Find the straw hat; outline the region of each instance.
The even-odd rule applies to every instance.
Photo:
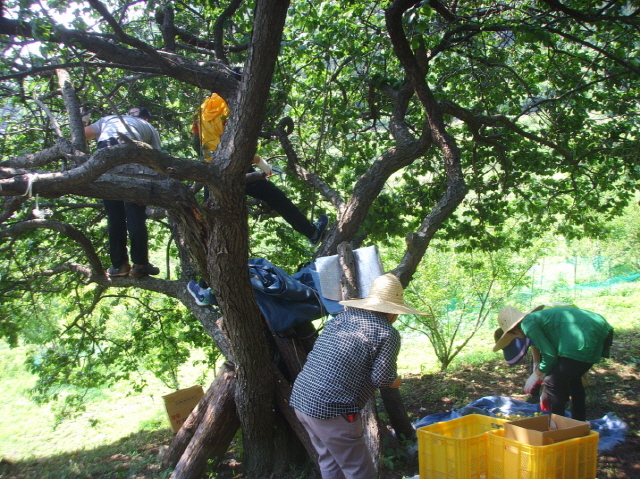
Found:
[[[346,300],[338,302],[342,305],[373,311],[396,314],[410,314],[427,315],[430,313],[425,313],[405,305],[403,298],[403,289],[401,284],[397,277],[391,273],[387,273],[376,278],[372,283],[368,295],[365,299]]]
[[[504,348],[510,344],[515,337],[515,336],[509,332],[520,323],[524,317],[533,312],[556,307],[576,307],[574,304],[561,302],[552,302],[539,305],[524,313],[515,308],[508,306],[501,309],[498,315],[498,322],[500,327],[495,331],[494,336],[496,339],[496,343],[493,349],[494,352]],[[499,333],[501,335],[498,340]]]
[[[498,322],[500,327],[495,332],[493,337],[498,338],[499,330],[503,334],[496,341],[493,351],[496,352],[508,346],[515,338],[515,336],[509,332],[520,323],[524,317],[532,312],[540,310],[544,308],[544,305],[540,305],[524,313],[512,306],[507,306],[501,309],[498,314]]]

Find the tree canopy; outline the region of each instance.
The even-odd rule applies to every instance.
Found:
[[[183,360],[189,347],[205,345],[210,337],[237,366],[239,384],[236,401],[254,473],[274,469],[271,438],[273,377],[259,313],[246,272],[248,256],[261,256],[289,270],[317,255],[335,254],[340,243],[391,245],[396,237],[406,237],[406,249],[393,271],[407,286],[434,236],[459,243],[461,248],[494,251],[526,247],[545,230],[573,237],[598,233],[604,220],[621,212],[635,194],[638,175],[639,2],[634,1],[531,0],[458,2],[446,0],[342,1],[171,2],[41,2],[6,0],[0,18],[1,72],[0,77],[0,194],[2,198],[0,335],[15,344],[19,337],[47,347],[36,368],[45,380],[40,391],[45,397],[52,382],[104,380],[104,368],[116,369],[123,379],[142,358],[170,382],[172,366]],[[154,253],[163,260],[163,277],[141,279],[105,277],[105,235],[101,199],[118,199],[150,206]],[[244,198],[245,173],[256,151],[282,171],[274,180],[310,218],[327,212],[333,221],[322,245],[316,251],[262,205]],[[124,113],[129,106],[146,106],[162,138],[162,152],[136,141],[95,152],[84,140],[81,116]],[[223,96],[232,113],[212,163],[201,162],[189,145],[193,112],[212,91]],[[186,281],[201,274],[217,292],[225,325],[221,331],[211,313],[197,307],[185,290]],[[113,166],[134,162],[152,168],[159,176],[153,180],[109,174]],[[117,305],[128,294],[142,307],[125,313]],[[206,185],[213,197],[204,203],[196,185]],[[66,373],[54,380],[49,364]]]

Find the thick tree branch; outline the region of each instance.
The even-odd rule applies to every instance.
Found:
[[[71,225],[64,223],[51,220],[35,219],[33,220],[23,221],[9,227],[0,230],[0,238],[7,237],[17,237],[25,233],[39,229],[47,229],[55,231],[62,234],[77,243],[83,250],[87,258],[92,269],[99,274],[103,274],[103,268],[96,252],[89,238],[79,230]]]
[[[358,230],[369,211],[371,206],[384,187],[386,182],[391,175],[426,153],[433,143],[428,122],[424,122],[420,138],[416,138],[405,121],[405,116],[414,92],[413,84],[406,82],[398,91],[385,84],[381,85],[382,90],[392,99],[393,107],[389,123],[390,131],[398,146],[390,149],[374,162],[368,171],[357,180],[350,199],[346,202],[342,201],[338,204],[334,203],[338,212],[338,222],[329,232],[318,253],[319,256],[336,253],[338,245],[355,237]]]
[[[4,167],[0,167],[0,196],[12,196],[24,194],[31,181],[33,194],[39,193],[45,196],[51,195],[68,188],[75,188],[96,180],[115,166],[131,163],[138,163],[153,169],[164,176],[181,181],[198,181],[210,185],[216,185],[219,177],[215,171],[215,165],[195,161],[188,159],[175,158],[161,151],[153,149],[145,143],[131,140],[129,144],[123,144],[110,148],[104,148],[96,151],[89,159],[81,165],[65,172],[40,172],[8,167],[13,164],[12,160],[3,163]],[[126,191],[117,194],[127,195]],[[25,161],[19,161],[20,167]]]
[[[353,189],[352,195],[338,212],[338,223],[330,230],[319,251],[318,256],[333,254],[337,253],[337,245],[345,241],[349,241],[356,236],[357,231],[369,212],[371,206],[384,187],[386,182],[391,175],[402,168],[409,165],[426,152],[430,144],[427,139],[420,139],[404,145],[399,145],[384,152],[357,181]]]
[[[238,80],[235,74],[222,65],[216,68],[209,66],[201,66],[196,62],[181,56],[167,52],[158,52],[152,56],[145,52],[120,46],[102,36],[56,26],[47,40],[73,45],[94,53],[96,57],[104,61],[122,65],[132,71],[161,73],[167,76],[195,86],[217,92],[225,99],[233,97],[238,85]],[[7,35],[33,39],[34,26],[29,23],[0,17],[0,35]],[[157,57],[162,57],[164,61],[158,61]]]
[[[442,223],[449,217],[464,198],[467,191],[462,170],[460,152],[454,139],[446,130],[441,111],[437,102],[424,78],[424,72],[412,51],[402,25],[402,15],[410,8],[416,4],[418,0],[395,0],[386,11],[386,24],[394,49],[406,72],[426,113],[426,118],[434,141],[444,156],[447,186],[445,194],[424,221],[419,231],[413,236],[401,262],[394,272],[399,278],[404,287],[408,285],[432,238]]]
[[[66,138],[57,138],[54,146],[40,151],[36,153],[24,155],[0,162],[0,167],[16,168],[18,169],[23,168],[28,169],[41,167],[55,161],[74,155],[74,147]]]
[[[84,128],[80,111],[80,103],[75,91],[70,75],[65,69],[57,69],[56,73],[67,113],[70,121],[71,139],[72,144],[75,150],[74,154],[81,154],[86,151],[86,143],[84,133]]]
[[[99,12],[113,30],[120,41],[137,49],[147,54],[152,59],[161,65],[164,69],[173,67],[171,60],[159,54],[156,49],[144,42],[126,34],[110,13],[104,4],[98,0],[88,0],[88,2],[93,8]]]

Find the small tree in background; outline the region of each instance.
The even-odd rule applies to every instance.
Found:
[[[450,249],[434,249],[430,251],[407,291],[407,295],[414,304],[420,304],[423,309],[432,313],[428,316],[405,316],[400,318],[404,329],[418,332],[427,336],[439,363],[441,372],[446,370],[478,332],[484,328],[488,320],[507,299],[516,297],[518,290],[529,283],[529,271],[542,252],[538,246],[525,251],[513,252],[504,251],[492,252],[456,252]]]
[[[640,243],[640,209],[639,205],[635,203],[631,203],[625,210],[624,216],[613,218],[608,224],[607,231],[603,239],[603,254],[611,260],[610,266],[612,275],[617,275],[633,273],[640,271],[640,250],[637,248]]]

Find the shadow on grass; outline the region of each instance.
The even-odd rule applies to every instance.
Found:
[[[100,478],[165,479],[171,475],[171,469],[162,469],[160,451],[164,445],[168,445],[174,435],[168,428],[152,431],[141,431],[123,438],[114,443],[105,445],[92,449],[81,450],[28,460],[10,461],[3,459],[0,463],[0,478],[13,479],[96,479]]]

